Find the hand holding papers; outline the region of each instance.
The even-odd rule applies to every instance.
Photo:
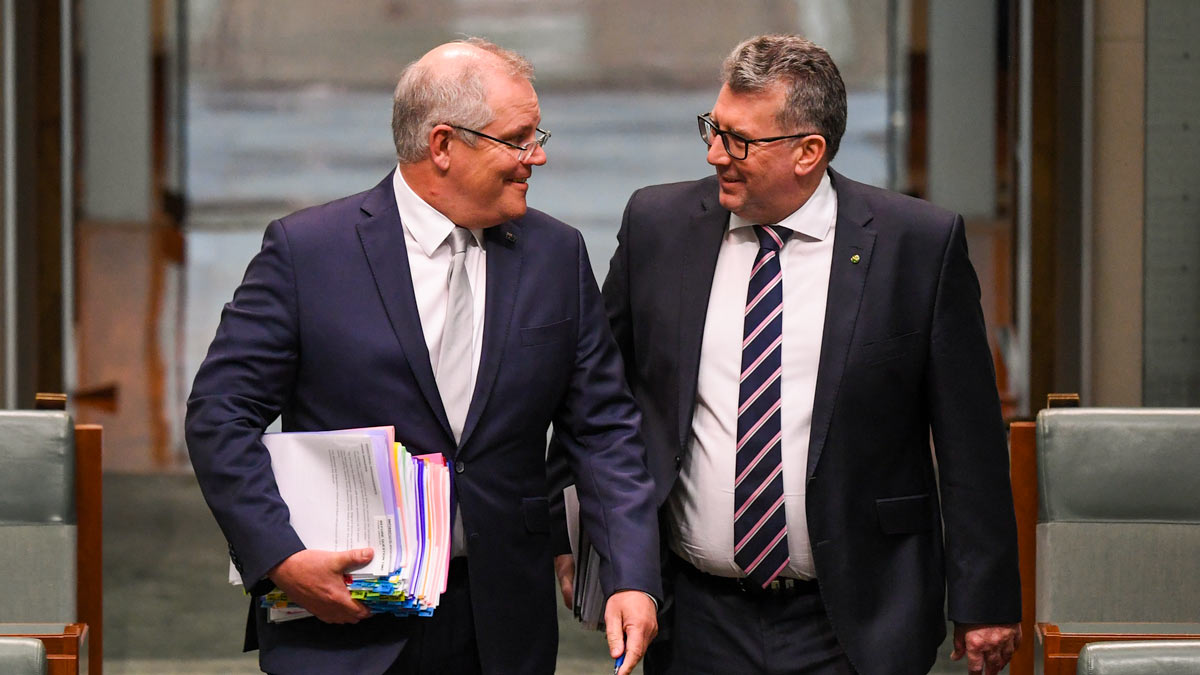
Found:
[[[271,573],[280,589],[267,594],[263,600],[273,622],[307,616],[300,606],[331,622],[352,622],[365,617],[367,612],[430,616],[445,588],[450,548],[450,466],[441,455],[412,456],[395,441],[391,426],[328,432],[264,434],[263,441],[271,455],[272,467],[281,496],[290,508],[290,523],[308,550],[293,555]],[[296,557],[305,566],[292,569],[291,563]],[[373,553],[370,557],[359,552],[363,548]]]
[[[347,568],[360,568],[371,559],[373,552],[369,549],[340,552],[307,549],[298,552],[284,560],[269,573],[269,577],[287,596],[292,602],[300,606],[326,623],[356,623],[369,615],[368,610],[352,598],[345,585],[343,574]]]

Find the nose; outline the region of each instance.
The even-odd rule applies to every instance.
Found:
[[[522,163],[529,165],[545,165],[548,159],[547,155],[544,149],[541,145],[537,145],[529,156],[524,159]]]
[[[712,142],[708,149],[706,159],[709,164],[715,166],[725,166],[731,163],[732,159],[725,149],[722,141],[718,138],[714,137]]]

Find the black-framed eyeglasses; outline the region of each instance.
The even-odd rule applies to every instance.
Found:
[[[712,119],[710,114],[706,113],[697,116],[699,130],[701,138],[707,146],[711,147],[715,136],[719,136],[728,155],[733,159],[742,160],[747,157],[750,144],[761,143],[767,143],[781,140],[803,138],[810,136],[824,136],[816,132],[811,132],[753,139],[747,139],[734,132],[720,129]]]
[[[497,138],[476,130],[451,124],[447,124],[452,128],[484,138],[503,145],[518,151],[517,156],[517,161],[524,161],[533,154],[536,147],[544,147],[551,136],[551,132],[538,128],[535,129],[535,135],[532,141],[522,145],[517,144]]]

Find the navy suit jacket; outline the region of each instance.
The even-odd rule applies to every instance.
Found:
[[[1020,620],[1019,582],[1006,441],[974,270],[969,262],[962,218],[922,201],[857,183],[831,171],[838,207],[831,272],[808,455],[806,499],[808,525],[822,597],[840,643],[860,674],[928,672],[945,635],[944,604],[948,588],[950,619],[970,623],[1014,623]],[[719,205],[716,177],[648,188],[637,191],[629,200],[603,292],[608,315],[643,415],[642,432],[659,505],[667,498],[689,447],[704,325],[715,266],[730,213]]]
[[[230,546],[247,587],[258,587],[269,569],[304,546],[289,525],[289,512],[279,495],[260,433],[278,415],[286,432],[394,424],[397,440],[415,454],[439,452],[456,462],[455,488],[467,540],[472,605],[482,667],[488,673],[553,672],[557,645],[556,596],[547,510],[546,433],[552,422],[569,451],[589,532],[598,535],[604,590],[637,589],[661,597],[652,487],[638,433],[638,412],[628,389],[580,233],[537,210],[486,231],[487,277],[484,335],[476,385],[460,443],[454,443],[431,368],[412,287],[403,233],[390,175],[372,190],[290,215],[268,225],[263,245],[224,312],[209,353],[196,377],[188,405],[186,439],[200,486]],[[330,625],[313,618],[268,625],[264,611],[253,607],[248,637],[257,639],[262,667],[271,672],[380,673],[398,656],[416,619],[375,616],[355,625]]]

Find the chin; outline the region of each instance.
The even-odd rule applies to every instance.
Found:
[[[506,208],[502,209],[506,221],[522,217],[526,214],[528,206],[523,200],[518,204],[506,205]]]

